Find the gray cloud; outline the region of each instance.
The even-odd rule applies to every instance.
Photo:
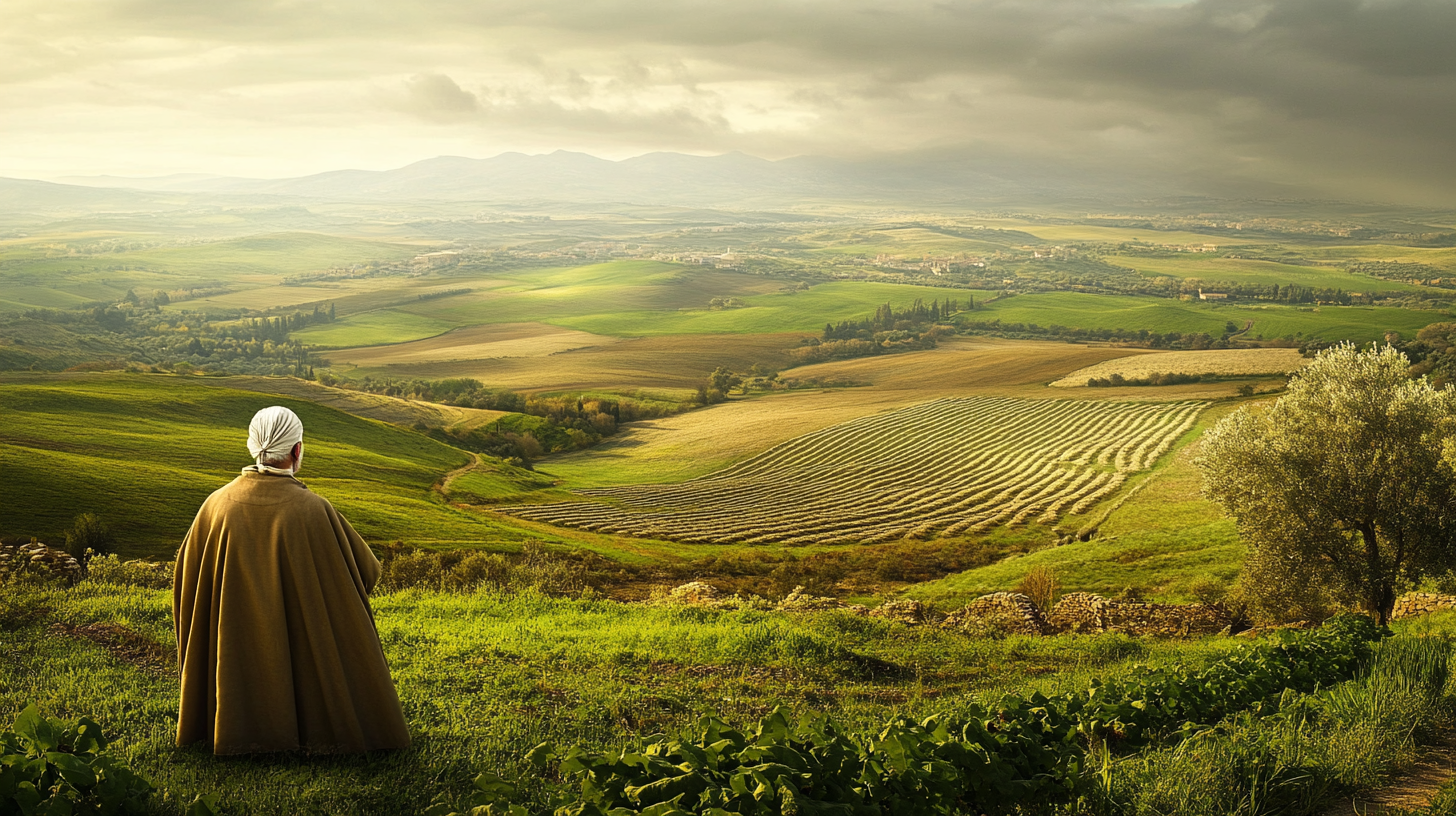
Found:
[[[411,3],[332,4],[261,0],[128,0],[97,5],[79,0],[17,0],[0,47],[14,58],[0,62],[0,104],[63,143],[89,150],[84,110],[132,106],[138,113],[166,109],[177,132],[204,140],[209,129],[253,123],[259,152],[295,140],[337,138],[365,126],[378,132],[370,154],[377,167],[401,164],[441,148],[481,155],[508,149],[548,150],[560,147],[622,155],[659,149],[704,152],[737,149],[770,156],[810,153],[853,155],[934,148],[1001,152],[1052,163],[1157,174],[1233,189],[1240,180],[1272,182],[1312,194],[1452,201],[1456,192],[1456,51],[1445,42],[1456,27],[1456,4],[1445,0],[1196,0],[1182,4],[1134,0],[745,0],[732,4],[702,0],[427,0]],[[11,163],[25,161],[25,135],[0,123],[0,138],[12,139]]]
[[[441,121],[457,121],[479,113],[482,109],[476,95],[463,89],[449,76],[442,74],[417,74],[406,81],[405,86],[404,108],[426,119]]]

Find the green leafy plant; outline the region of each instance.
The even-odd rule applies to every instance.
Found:
[[[109,816],[113,814],[144,814],[150,812],[155,786],[105,752],[110,741],[97,723],[86,717],[65,721],[43,717],[32,703],[19,714],[10,732],[0,732],[0,816],[60,816],[64,815]]]
[[[1051,697],[1007,695],[990,706],[973,705],[955,717],[931,717],[918,723],[898,717],[871,735],[854,734],[821,715],[794,720],[784,708],[775,711],[746,734],[713,717],[704,717],[693,731],[675,738],[659,735],[617,753],[541,744],[526,757],[535,766],[552,766],[575,788],[556,791],[555,816],[639,816],[832,814],[840,816],[905,813],[1007,813],[1073,802],[1088,782],[1088,754],[1127,752],[1152,743],[1176,745],[1205,733],[1210,725],[1240,711],[1254,717],[1276,713],[1289,698],[1351,678],[1369,658],[1369,644],[1383,634],[1368,618],[1349,616],[1335,619],[1318,631],[1285,633],[1280,640],[1255,645],[1200,672],[1148,670],[1125,682],[1092,682],[1087,689]],[[497,777],[482,774],[470,801],[477,816],[522,815],[519,805],[508,804],[513,789]],[[450,808],[439,804],[430,814],[443,816]]]

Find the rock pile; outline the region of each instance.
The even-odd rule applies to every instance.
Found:
[[[887,619],[913,625],[923,624],[931,621],[932,617],[929,608],[921,602],[916,600],[892,600],[868,611],[870,616]]]
[[[1396,600],[1391,616],[1391,620],[1396,620],[1430,614],[1434,612],[1447,610],[1456,609],[1456,596],[1433,593],[1412,592],[1404,595]]]
[[[83,573],[82,568],[75,558],[61,550],[50,547],[32,538],[29,542],[0,542],[0,577],[7,577],[12,573],[24,571],[37,572],[46,572],[54,576],[62,577],[73,582],[79,580]]]
[[[713,605],[723,600],[723,593],[718,589],[702,581],[694,581],[674,588],[670,591],[665,601],[670,604],[689,605]]]

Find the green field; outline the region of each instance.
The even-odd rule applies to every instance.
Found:
[[[867,318],[880,305],[890,303],[899,308],[908,306],[918,299],[926,301],[956,299],[964,306],[970,297],[982,298],[990,294],[982,291],[868,282],[832,282],[818,285],[807,291],[758,295],[746,298],[747,308],[712,311],[704,309],[669,312],[654,311],[588,315],[547,321],[593,333],[623,336],[702,334],[763,333],[797,331],[818,333],[826,323]]]
[[[1167,257],[1151,257],[1132,255],[1112,255],[1105,258],[1110,263],[1131,268],[1147,276],[1163,276],[1240,284],[1291,285],[1314,288],[1342,289],[1348,292],[1421,292],[1421,287],[1354,274],[1337,269],[1305,266],[1257,260],[1217,257],[1199,253]]]
[[[1370,245],[1329,247],[1301,247],[1299,251],[1313,259],[1340,261],[1398,262],[1405,263],[1418,263],[1450,271],[1456,271],[1456,248],[1434,248],[1398,246],[1386,244],[1368,244]]]
[[[753,292],[784,287],[746,276],[659,262],[622,261],[581,267],[505,273],[513,285],[451,297],[398,304],[388,309],[351,315],[334,323],[298,331],[293,336],[310,343],[334,348],[403,342],[433,336],[447,329],[493,323],[539,322],[603,335],[629,337],[687,334],[738,334],[821,331],[825,323],[864,318],[887,301],[902,308],[917,299],[932,300],[983,298],[989,293],[948,288],[864,282],[828,282],[797,292]],[[740,297],[747,307],[712,311],[707,304],[713,297]]]
[[[1072,328],[1146,330],[1158,333],[1208,334],[1220,336],[1230,320],[1242,329],[1245,322],[1254,321],[1248,337],[1272,339],[1289,336],[1362,342],[1381,341],[1385,332],[1394,330],[1409,336],[1428,324],[1448,319],[1440,313],[1386,307],[1328,306],[1300,308],[1274,305],[1213,304],[1145,297],[1054,292],[1019,295],[997,300],[961,319],[977,321],[1000,320],[1004,323],[1038,323],[1042,328],[1058,325]]]
[[[39,240],[0,243],[0,309],[70,308],[94,301],[118,301],[130,288],[145,296],[155,289],[169,290],[222,284],[250,288],[277,284],[283,277],[372,261],[400,261],[419,253],[417,248],[309,232],[287,232],[183,245],[101,252],[91,247],[98,236],[59,234]]]
[[[397,309],[381,309],[366,312],[331,323],[307,328],[294,333],[294,337],[306,343],[328,347],[348,347],[397,343],[421,339],[438,335],[457,327],[456,323],[414,314]]]

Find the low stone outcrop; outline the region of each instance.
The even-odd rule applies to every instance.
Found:
[[[1397,620],[1425,615],[1435,612],[1456,609],[1456,596],[1433,593],[1412,592],[1404,595],[1396,600],[1391,616],[1391,620]]]
[[[944,627],[962,629],[974,625],[989,626],[1010,633],[1038,635],[1046,633],[1048,628],[1040,610],[1029,596],[1019,593],[999,592],[979,597],[960,609],[950,614],[942,623]]]
[[[664,601],[669,604],[690,605],[714,605],[723,599],[724,593],[712,585],[699,581],[693,581],[674,588],[670,591]]]
[[[0,543],[0,577],[6,577],[11,573],[24,571],[48,573],[75,582],[83,576],[82,565],[72,556],[65,552],[32,539],[28,542],[21,543],[11,542]]]
[[[926,624],[930,618],[930,609],[920,601],[912,600],[892,600],[868,611],[870,616],[896,621],[912,625]]]
[[[816,596],[806,592],[804,587],[798,586],[778,604],[777,610],[788,612],[803,612],[837,610],[861,616],[869,614],[869,609],[863,605],[846,603],[836,598],[821,596]]]

